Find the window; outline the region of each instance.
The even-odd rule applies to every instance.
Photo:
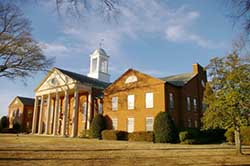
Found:
[[[134,131],[134,118],[128,118],[127,129],[128,132],[130,133]]]
[[[205,111],[207,107],[207,106],[203,101],[202,106],[202,111],[205,112]]]
[[[102,59],[101,60],[101,72],[107,73],[108,72],[107,65],[107,61]]]
[[[198,121],[196,120],[195,119],[194,124],[195,128],[198,128]]]
[[[191,111],[191,108],[190,97],[188,97],[186,98],[187,102],[187,111]]]
[[[112,109],[113,111],[118,110],[118,97],[112,97]]]
[[[134,75],[130,75],[132,76],[127,77],[126,81],[125,79],[125,84],[136,82],[138,80],[136,76]]]
[[[192,123],[191,119],[188,119],[188,128],[191,128],[192,127]]]
[[[95,59],[92,59],[92,72],[95,72],[97,69],[97,58],[93,58]]]
[[[153,117],[146,117],[146,131],[153,131]]]
[[[152,92],[150,93],[146,93],[146,97],[145,100],[146,98],[145,104],[146,102],[146,108],[153,108],[154,102],[153,103],[154,99],[154,96]]]
[[[128,106],[128,108],[129,110],[134,109],[134,101],[135,99],[134,95],[128,95],[127,100],[128,104],[127,102]]]
[[[119,129],[118,128],[118,119],[116,118],[112,118],[112,128],[115,130]]]
[[[195,98],[194,97],[193,102],[194,111],[197,111],[197,99]]]
[[[101,114],[103,113],[103,104],[102,103],[98,103],[98,113]]]
[[[174,108],[174,98],[173,93],[169,93],[169,106],[170,110],[172,110],[173,112]]]

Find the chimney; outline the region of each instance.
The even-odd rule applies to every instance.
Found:
[[[203,67],[197,63],[196,63],[192,65],[193,67],[193,73],[196,74],[200,73],[204,71]]]

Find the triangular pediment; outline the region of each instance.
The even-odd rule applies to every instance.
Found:
[[[149,75],[143,73],[133,69],[129,69],[123,74],[106,89],[105,92],[109,93],[110,92],[121,91],[136,88],[145,87],[150,85],[159,84],[164,84],[165,82],[159,79]]]
[[[77,82],[68,76],[64,74],[56,68],[53,68],[52,70],[48,72],[47,76],[43,79],[39,85],[35,90],[35,92],[37,92],[51,89],[59,87],[67,86],[71,84],[75,84],[73,83]]]

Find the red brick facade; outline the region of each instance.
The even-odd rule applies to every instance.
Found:
[[[155,78],[132,69],[130,69],[126,72],[118,79],[107,88],[104,92],[104,115],[109,121],[109,129],[114,128],[114,122],[116,130],[124,130],[139,131],[152,130],[152,127],[149,127],[149,123],[151,124],[157,114],[162,111],[167,111],[171,112],[172,117],[177,127],[181,128],[185,127],[199,128],[201,124],[200,120],[202,116],[202,102],[204,89],[206,81],[206,71],[198,64],[193,64],[193,72],[162,78]],[[145,108],[146,97],[147,93],[151,93],[152,99],[152,108]],[[112,110],[112,101],[114,97],[119,101],[117,110]],[[133,109],[128,109],[129,95],[132,95],[134,107]],[[129,83],[125,82],[130,79]],[[147,120],[152,119],[152,122]],[[170,104],[170,98],[172,99]]]

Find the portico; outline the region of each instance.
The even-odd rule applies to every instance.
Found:
[[[80,134],[81,130],[89,130],[91,121],[94,115],[98,113],[99,104],[101,104],[102,99],[98,97],[101,92],[108,84],[99,80],[75,73],[64,70],[58,68],[54,68],[35,90],[35,100],[33,120],[32,131],[33,134],[39,134],[67,136],[75,137]]]
[[[39,134],[67,136],[75,137],[80,134],[83,130],[89,130],[91,122],[95,114],[102,113],[102,102],[103,90],[109,85],[108,62],[109,57],[103,49],[99,48],[94,51],[90,56],[90,68],[88,76],[65,70],[57,68],[53,68],[41,82],[35,90],[35,99],[32,128],[32,134]]]

